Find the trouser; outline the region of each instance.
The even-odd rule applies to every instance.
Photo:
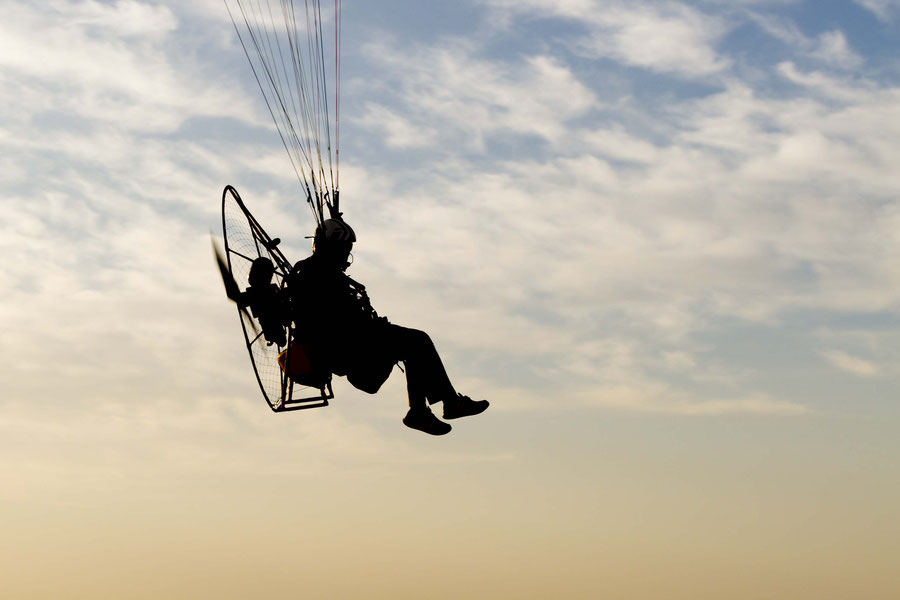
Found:
[[[394,365],[402,361],[405,367],[410,407],[423,407],[456,396],[456,392],[451,383],[438,353],[429,335],[422,331],[386,323],[370,330],[355,346],[345,369],[348,381],[358,389],[374,394],[387,379]]]

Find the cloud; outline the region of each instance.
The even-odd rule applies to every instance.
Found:
[[[793,63],[789,61],[778,64],[778,72],[786,79],[796,84],[807,87],[812,91],[819,93],[827,98],[842,101],[858,101],[863,100],[859,83],[855,85],[832,74],[819,71],[803,72]]]
[[[816,48],[811,53],[811,55],[822,60],[823,62],[844,68],[850,69],[855,68],[860,66],[862,62],[861,56],[854,51],[850,47],[843,32],[835,29],[834,31],[824,32],[818,36]]]
[[[385,75],[387,82],[401,74],[398,84],[383,91],[389,101],[403,103],[403,122],[393,113],[387,113],[384,108],[369,104],[360,124],[376,131],[387,131],[389,144],[407,146],[413,143],[409,132],[422,131],[422,138],[436,145],[483,148],[485,136],[498,133],[540,137],[552,143],[560,143],[566,131],[565,121],[582,115],[599,104],[595,95],[564,66],[550,56],[532,55],[508,64],[481,59],[476,55],[477,47],[462,41],[411,50],[396,46],[389,40],[367,43],[363,51]],[[445,135],[435,138],[438,125]]]
[[[712,46],[728,30],[722,22],[679,4],[661,8],[648,6],[636,8],[632,5],[617,7],[609,11],[600,9],[596,13],[595,22],[602,28],[584,47],[597,56],[609,56],[630,65],[667,73],[673,73],[686,76],[703,76],[719,72],[727,66],[728,60],[718,55]]]
[[[780,400],[760,393],[737,395],[730,397],[694,397],[658,383],[649,383],[644,385],[630,386],[626,385],[594,390],[590,396],[581,399],[589,405],[638,411],[689,416],[701,416],[740,415],[752,414],[774,416],[793,416],[809,414],[813,411],[806,405],[789,400]]]
[[[402,116],[381,105],[370,103],[366,106],[364,114],[355,120],[361,126],[368,129],[383,132],[386,144],[390,147],[399,148],[406,148],[427,146],[433,143],[434,132],[426,128],[412,126],[411,122]]]
[[[583,54],[594,57],[607,57],[627,65],[690,78],[706,76],[720,72],[728,66],[729,60],[716,52],[715,45],[729,29],[726,21],[678,2],[600,2],[596,1],[548,2],[541,0],[514,1],[510,0],[491,0],[488,5],[507,14],[537,18],[551,17],[573,21],[588,28],[588,34],[575,38],[575,47]]]
[[[822,352],[822,355],[830,365],[840,370],[848,372],[861,377],[873,377],[879,375],[879,369],[875,364],[862,358],[856,357],[841,351],[835,350]]]
[[[94,27],[122,37],[139,36],[164,36],[177,28],[177,22],[169,8],[162,6],[155,6],[133,0],[120,0],[112,4],[107,4],[90,0],[78,3],[56,1],[46,3],[59,13],[66,12],[68,24],[80,27]]]
[[[875,14],[881,21],[891,21],[893,14],[897,8],[900,8],[900,1],[896,0],[854,0],[856,3]]]
[[[807,36],[792,20],[782,17],[748,10],[747,17],[765,33],[789,46],[792,50],[805,58],[809,58],[829,66],[844,69],[852,69],[859,68],[863,63],[863,58],[850,46],[843,31],[837,29],[823,32],[813,38]]]
[[[688,370],[694,368],[696,365],[696,361],[690,354],[680,351],[671,351],[669,352],[665,352],[663,358],[667,367],[674,370]]]
[[[598,394],[612,405],[644,406],[639,397],[670,398],[679,411],[714,411],[804,412],[803,404],[745,388],[768,383],[760,371],[718,359],[716,350],[695,340],[714,334],[721,319],[741,319],[764,329],[784,322],[793,311],[886,311],[897,302],[893,270],[878,246],[896,238],[891,229],[896,208],[890,199],[897,189],[888,174],[896,153],[889,142],[893,88],[863,76],[849,76],[844,70],[855,61],[839,31],[796,46],[803,57],[827,47],[814,72],[787,61],[774,64],[767,84],[729,74],[718,89],[704,95],[668,99],[664,106],[628,94],[573,119],[568,112],[545,113],[547,131],[565,130],[545,157],[500,161],[483,152],[484,164],[445,162],[427,182],[410,175],[406,188],[388,192],[382,201],[397,210],[365,260],[391,265],[390,275],[411,282],[429,281],[411,315],[432,324],[458,348],[481,347],[495,364],[511,361],[530,385],[549,386],[554,381],[564,396],[600,389],[638,389],[633,395]],[[423,80],[416,76],[398,81],[393,96],[406,106],[398,111],[435,126],[435,140],[447,140],[455,128],[463,128],[459,107],[474,106],[468,89],[453,84],[440,89],[441,102],[422,102]],[[480,48],[442,39],[439,46],[457,50],[431,55],[386,45],[370,53],[376,65],[398,65],[417,73],[441,62],[434,72],[492,72],[489,63],[474,59]],[[525,4],[521,11],[503,4],[510,12],[533,19],[579,14],[587,4]],[[504,78],[504,98],[527,96],[523,79]],[[478,128],[488,147],[501,136],[488,120]],[[435,318],[446,301],[472,307]],[[590,88],[583,74],[569,67],[568,76]],[[426,252],[397,260],[412,245]],[[555,64],[569,65],[549,47]],[[668,407],[662,399],[646,406]],[[689,352],[693,362],[676,360]],[[389,303],[403,306],[400,294]]]
[[[14,3],[8,6],[0,40],[4,50],[0,63],[0,98],[5,106],[0,127],[0,146],[8,160],[2,174],[6,190],[1,206],[0,247],[9,261],[0,272],[7,293],[2,312],[7,339],[3,359],[15,375],[4,383],[10,399],[36,393],[50,359],[55,375],[69,377],[68,393],[102,398],[152,395],[167,388],[159,373],[179,373],[184,389],[202,390],[202,374],[221,369],[222,352],[206,350],[184,319],[221,292],[209,274],[210,258],[206,233],[215,219],[217,189],[235,172],[239,159],[262,171],[284,162],[281,156],[242,144],[223,152],[216,139],[178,140],[178,130],[193,119],[228,119],[256,126],[260,121],[248,96],[219,86],[201,61],[178,51],[184,47],[174,12],[165,7],[127,1],[113,3],[84,2]],[[50,326],[54,342],[43,348],[32,343],[34,334]]]
[[[367,285],[377,309],[395,322],[429,330],[461,390],[498,399],[502,411],[535,408],[550,394],[564,407],[602,407],[687,414],[801,414],[807,407],[767,373],[765,352],[746,350],[734,323],[767,340],[781,325],[813,337],[812,326],[797,315],[887,312],[897,307],[900,278],[890,258],[900,227],[896,180],[897,90],[870,72],[848,75],[839,33],[775,59],[764,76],[742,77],[718,42],[728,20],[719,13],[669,4],[614,5],[604,25],[588,14],[585,27],[612,36],[676,21],[688,29],[711,21],[710,37],[689,38],[709,53],[690,73],[716,73],[715,86],[688,93],[667,77],[649,94],[634,79],[646,75],[605,61],[585,61],[584,47],[567,43],[516,46],[520,51],[497,55],[491,41],[442,37],[423,44],[374,34],[354,48],[363,61],[348,79],[347,137],[361,154],[343,154],[341,181],[348,213],[360,237],[352,273]],[[115,34],[109,14],[129,16],[134,6],[81,4],[66,7],[87,16],[63,35],[74,62],[70,79],[56,77],[69,66],[61,42],[47,50],[49,67],[19,57],[1,59],[5,109],[0,144],[8,158],[0,169],[8,193],[0,207],[0,248],[8,258],[0,272],[7,299],[0,310],[5,332],[4,360],[17,375],[4,388],[20,399],[38,393],[46,363],[57,362],[73,393],[105,401],[135,393],[151,402],[170,393],[171,380],[160,375],[177,373],[179,395],[256,394],[231,306],[226,304],[209,255],[208,230],[218,227],[218,192],[225,182],[236,183],[259,220],[284,242],[291,259],[304,255],[311,224],[283,155],[250,86],[216,97],[232,63],[222,59],[223,39],[200,36],[193,58],[181,61],[182,29],[198,29],[185,13],[152,9],[146,27]],[[576,19],[595,5],[573,2],[564,4],[493,4],[518,19]],[[38,31],[56,27],[48,12],[17,5],[26,27],[5,40],[28,51]],[[117,76],[83,63],[118,52]],[[622,42],[612,45],[624,65],[639,60]],[[808,52],[827,46],[830,54],[810,69]],[[648,58],[647,70],[667,70],[662,56]],[[142,93],[157,78],[162,89]]]
[[[170,61],[167,43],[178,25],[174,15],[168,8],[127,1],[110,4],[88,2],[49,2],[38,6],[14,3],[6,8],[8,17],[0,27],[0,67],[3,71],[7,105],[23,106],[16,96],[29,93],[35,80],[42,82],[44,94],[30,110],[40,107],[45,111],[143,131],[172,131],[189,118],[200,115],[251,119],[247,102],[224,87],[198,84]]]

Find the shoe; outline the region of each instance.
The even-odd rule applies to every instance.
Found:
[[[444,401],[443,418],[448,420],[475,415],[485,411],[490,403],[486,400],[473,401],[470,397],[458,394],[456,398]]]
[[[450,432],[452,428],[449,424],[443,422],[439,419],[427,408],[413,409],[411,408],[402,421],[407,426],[435,436],[444,435]]]

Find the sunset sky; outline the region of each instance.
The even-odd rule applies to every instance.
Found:
[[[900,215],[900,0],[345,0],[342,9],[341,204],[358,237],[350,275],[366,285],[378,313],[431,334],[459,391],[492,403],[482,416],[456,421],[450,435],[435,439],[405,427],[405,378],[398,369],[377,396],[363,394],[338,377],[331,407],[274,415],[259,394],[233,306],[226,299],[210,252],[209,233],[221,236],[221,188],[231,183],[292,261],[307,256],[314,222],[221,1],[6,0],[0,21],[0,511],[0,598],[309,598],[896,599],[900,593]]]

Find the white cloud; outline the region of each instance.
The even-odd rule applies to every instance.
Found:
[[[880,19],[884,21],[890,21],[895,10],[900,8],[900,1],[896,0],[853,0],[858,4],[875,14]]]
[[[848,372],[861,377],[873,377],[879,374],[879,369],[875,364],[867,360],[836,350],[822,352],[822,356],[826,359],[829,364],[840,370]]]
[[[576,39],[575,45],[588,55],[596,57],[608,57],[628,65],[689,77],[700,77],[718,73],[728,66],[729,61],[716,51],[715,45],[729,29],[725,21],[678,2],[602,2],[594,0],[582,0],[571,2],[550,2],[543,0],[491,0],[488,4],[496,9],[513,14],[560,18],[575,21],[590,28],[587,35]]]
[[[342,180],[348,214],[361,236],[353,273],[368,285],[377,308],[395,321],[431,331],[462,389],[506,400],[507,407],[538,406],[550,390],[566,406],[605,406],[690,414],[744,412],[786,414],[806,411],[804,402],[773,392],[761,371],[720,351],[741,346],[720,330],[722,321],[772,328],[795,311],[889,311],[897,305],[900,276],[889,257],[900,240],[896,182],[897,90],[864,75],[849,77],[837,58],[810,72],[787,60],[771,71],[774,94],[753,80],[719,74],[719,92],[647,102],[624,87],[609,96],[590,79],[606,75],[602,60],[585,69],[582,57],[545,47],[498,59],[474,41],[442,38],[428,45],[377,41],[364,46],[371,70],[357,75],[350,89],[369,104],[355,118],[357,141],[376,148],[382,162],[344,161]],[[273,132],[272,143],[165,137],[192,116],[232,116],[256,126],[262,111],[240,93],[194,104],[193,91],[210,88],[202,61],[181,63],[164,49],[180,31],[161,17],[143,36],[135,25],[126,44],[105,29],[107,20],[94,18],[66,34],[75,63],[69,83],[57,90],[55,74],[68,64],[60,46],[50,49],[51,70],[17,57],[2,59],[6,106],[0,143],[7,157],[0,174],[11,187],[0,208],[0,248],[9,259],[0,272],[7,299],[0,312],[9,344],[3,358],[22,378],[7,389],[22,398],[34,393],[46,361],[65,348],[61,372],[104,399],[134,392],[163,397],[167,385],[156,374],[177,372],[183,393],[255,392],[230,306],[224,302],[209,254],[207,230],[217,226],[217,195],[224,182],[238,183],[260,220],[302,255],[308,214],[292,200],[291,173]],[[639,25],[647,14],[693,22],[673,6],[633,10],[617,4],[606,34]],[[114,51],[124,43],[120,78],[79,62]],[[578,15],[592,2],[530,6],[530,17]],[[44,13],[27,14],[36,31],[53,25]],[[26,50],[34,37],[19,31],[12,40]],[[146,55],[156,64],[147,73],[133,67]],[[827,44],[840,57],[841,42],[836,33]],[[141,93],[158,76],[164,90]],[[43,115],[54,111],[63,119],[43,125]],[[401,161],[390,162],[393,149],[409,150]],[[37,331],[52,347],[30,343]]]
[[[792,311],[887,311],[899,300],[890,282],[898,277],[878,245],[897,239],[887,215],[872,214],[874,203],[889,202],[899,189],[889,174],[897,150],[891,150],[893,88],[842,71],[853,61],[840,51],[842,35],[834,32],[797,50],[806,55],[826,45],[833,50],[819,71],[804,71],[788,61],[778,66],[770,83],[784,87],[782,77],[799,86],[771,96],[758,88],[758,81],[729,76],[718,93],[646,106],[633,96],[602,104],[603,118],[577,123],[566,113],[546,113],[546,130],[566,130],[548,158],[494,163],[473,170],[468,163],[443,165],[440,178],[382,199],[398,209],[391,228],[379,234],[371,260],[392,266],[392,275],[407,281],[431,280],[437,291],[420,300],[412,315],[431,323],[458,347],[478,347],[526,361],[536,381],[566,381],[565,390],[630,389],[634,394],[597,394],[611,405],[651,406],[684,412],[804,412],[803,403],[745,390],[766,379],[760,373],[719,362],[709,346],[692,352],[693,367],[673,354],[661,361],[660,344],[689,347],[696,333],[713,333],[715,319],[736,318],[772,327]],[[469,91],[454,84],[440,90],[441,102],[422,101],[421,77],[398,81],[396,94],[423,123],[435,124],[436,140],[447,140],[461,106],[473,106]],[[377,63],[402,65],[416,73],[443,61],[435,72],[492,72],[484,61],[471,61],[478,48],[409,60],[424,54],[382,45]],[[707,391],[697,397],[667,383],[663,372],[676,372]],[[553,9],[530,2],[530,17],[575,13],[586,6],[577,2]],[[472,308],[441,318],[441,305],[456,296]],[[507,78],[503,97],[526,97],[527,84]],[[466,291],[448,296],[440,280],[466,286]],[[428,253],[396,260],[406,247],[422,247]],[[488,140],[498,132],[487,120],[478,129]],[[473,326],[455,324],[461,313]],[[642,394],[660,400],[641,404]],[[528,339],[541,340],[538,352]],[[390,301],[402,307],[402,294]]]
[[[428,128],[416,127],[407,119],[384,106],[373,103],[368,103],[363,115],[355,119],[361,126],[373,130],[383,132],[385,142],[389,147],[404,148],[427,146],[433,143],[434,132]]]
[[[803,56],[814,59],[831,67],[836,67],[844,69],[852,69],[860,67],[863,63],[862,57],[852,49],[846,38],[845,34],[839,29],[820,33],[816,38],[807,37],[796,24],[791,20],[784,18],[757,12],[747,12],[748,17],[766,33],[784,43]]]
[[[599,6],[593,21],[602,28],[585,47],[598,56],[609,56],[630,65],[688,76],[702,76],[719,72],[728,65],[728,60],[718,55],[713,45],[727,30],[724,23],[680,4],[667,5],[661,8],[649,6],[639,7],[629,4],[606,10]]]
[[[68,23],[79,27],[94,26],[112,34],[124,37],[133,36],[163,36],[173,31],[178,25],[169,7],[152,5],[134,0],[119,0],[111,4],[101,3],[94,0],[88,0],[81,2],[54,1],[45,3],[60,14],[65,14]]]
[[[169,61],[167,43],[178,23],[168,8],[127,1],[110,4],[87,2],[53,2],[37,6],[14,3],[4,9],[7,17],[0,26],[0,64],[7,89],[32,88],[35,80],[42,82],[43,93],[37,104],[46,110],[143,131],[172,131],[192,116],[227,116],[252,120],[247,100],[224,87],[206,84],[202,86]],[[24,106],[7,92],[6,105]]]
[[[828,98],[840,101],[858,102],[864,100],[867,86],[865,81],[855,84],[843,78],[827,73],[819,71],[803,72],[793,63],[788,60],[777,65],[778,71],[782,76],[796,84],[810,88],[810,90],[821,94]]]
[[[598,156],[607,157],[614,160],[629,161],[641,163],[649,163],[657,160],[661,150],[649,141],[630,134],[622,128],[615,127],[608,129],[599,129],[583,132],[581,136],[583,140],[593,152],[596,152]]]
[[[479,59],[474,53],[478,49],[467,43],[453,43],[441,47],[419,48],[413,51],[384,42],[367,44],[365,52],[380,68],[394,76],[403,74],[398,84],[385,90],[395,102],[400,99],[404,110],[402,123],[382,110],[373,116],[371,103],[361,124],[379,132],[387,130],[389,143],[406,147],[415,142],[409,137],[413,131],[422,131],[422,138],[447,147],[483,148],[485,136],[499,134],[538,136],[554,144],[565,143],[565,121],[582,115],[599,104],[593,93],[573,76],[568,68],[547,56],[529,56],[517,63],[503,64]],[[443,134],[436,137],[438,125]]]
[[[854,51],[850,47],[843,32],[835,29],[834,31],[824,32],[818,36],[816,48],[811,52],[812,56],[819,58],[826,63],[840,67],[849,69],[859,67],[862,63],[862,58]]]

